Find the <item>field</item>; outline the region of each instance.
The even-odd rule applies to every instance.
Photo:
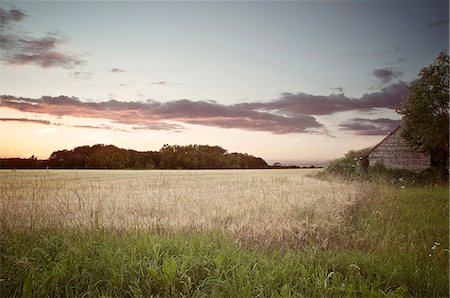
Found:
[[[37,171],[0,171],[0,250],[1,254],[0,279],[0,296],[22,295],[109,296],[365,296],[373,295],[414,296],[448,296],[448,186],[404,188],[393,186],[318,180],[312,177],[318,170],[107,171],[96,170],[76,171]]]
[[[356,196],[356,189],[336,182],[332,183],[306,177],[315,171],[307,170],[262,170],[159,171],[93,171],[10,171],[1,173],[2,186],[1,226],[9,228],[68,227],[83,228],[148,229],[162,229],[168,231],[192,230],[211,231],[217,229],[227,232],[239,239],[268,244],[281,241],[298,242],[303,240],[319,226],[323,229],[341,224],[343,212]]]

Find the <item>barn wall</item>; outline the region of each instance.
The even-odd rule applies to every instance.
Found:
[[[416,152],[400,134],[400,129],[398,129],[389,136],[373,149],[369,155],[369,165],[373,166],[379,163],[383,164],[386,168],[408,169],[414,171],[419,172],[430,167],[431,165],[431,158],[429,154]]]

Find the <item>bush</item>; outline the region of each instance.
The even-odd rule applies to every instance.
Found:
[[[355,178],[364,175],[368,166],[368,153],[370,152],[370,148],[359,150],[351,150],[342,157],[331,161],[327,168],[325,169],[324,173],[327,174],[337,175],[346,178]]]
[[[370,148],[359,150],[351,150],[342,157],[331,161],[327,168],[318,175],[319,178],[334,177],[338,177],[347,180],[365,181],[370,182],[387,183],[400,186],[400,187],[420,185],[448,184],[448,173],[443,175],[439,169],[435,168],[428,169],[421,172],[417,173],[404,169],[389,169],[380,164],[369,167],[368,158],[368,153],[370,152]]]

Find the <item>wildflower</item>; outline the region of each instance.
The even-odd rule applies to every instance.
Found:
[[[437,247],[438,246],[441,244],[438,242],[434,242],[433,246],[430,248],[433,250],[435,250]]]

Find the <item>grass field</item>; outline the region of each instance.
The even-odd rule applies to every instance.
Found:
[[[173,231],[199,230],[203,231],[219,229],[231,234],[235,238],[267,244],[285,242],[302,242],[319,228],[324,232],[340,224],[345,210],[356,196],[356,188],[340,183],[322,181],[305,176],[315,172],[310,170],[260,170],[160,171],[110,171],[93,170],[89,171],[1,171],[1,189],[2,199],[0,211],[1,226],[11,228],[67,227],[84,228],[147,229]]]
[[[357,184],[323,181],[305,176],[315,171],[297,170],[214,171],[0,171],[0,249],[1,255],[0,278],[0,296],[151,296],[223,296],[228,297],[305,296],[448,296],[448,229],[448,186],[441,186],[405,188],[378,184]]]

